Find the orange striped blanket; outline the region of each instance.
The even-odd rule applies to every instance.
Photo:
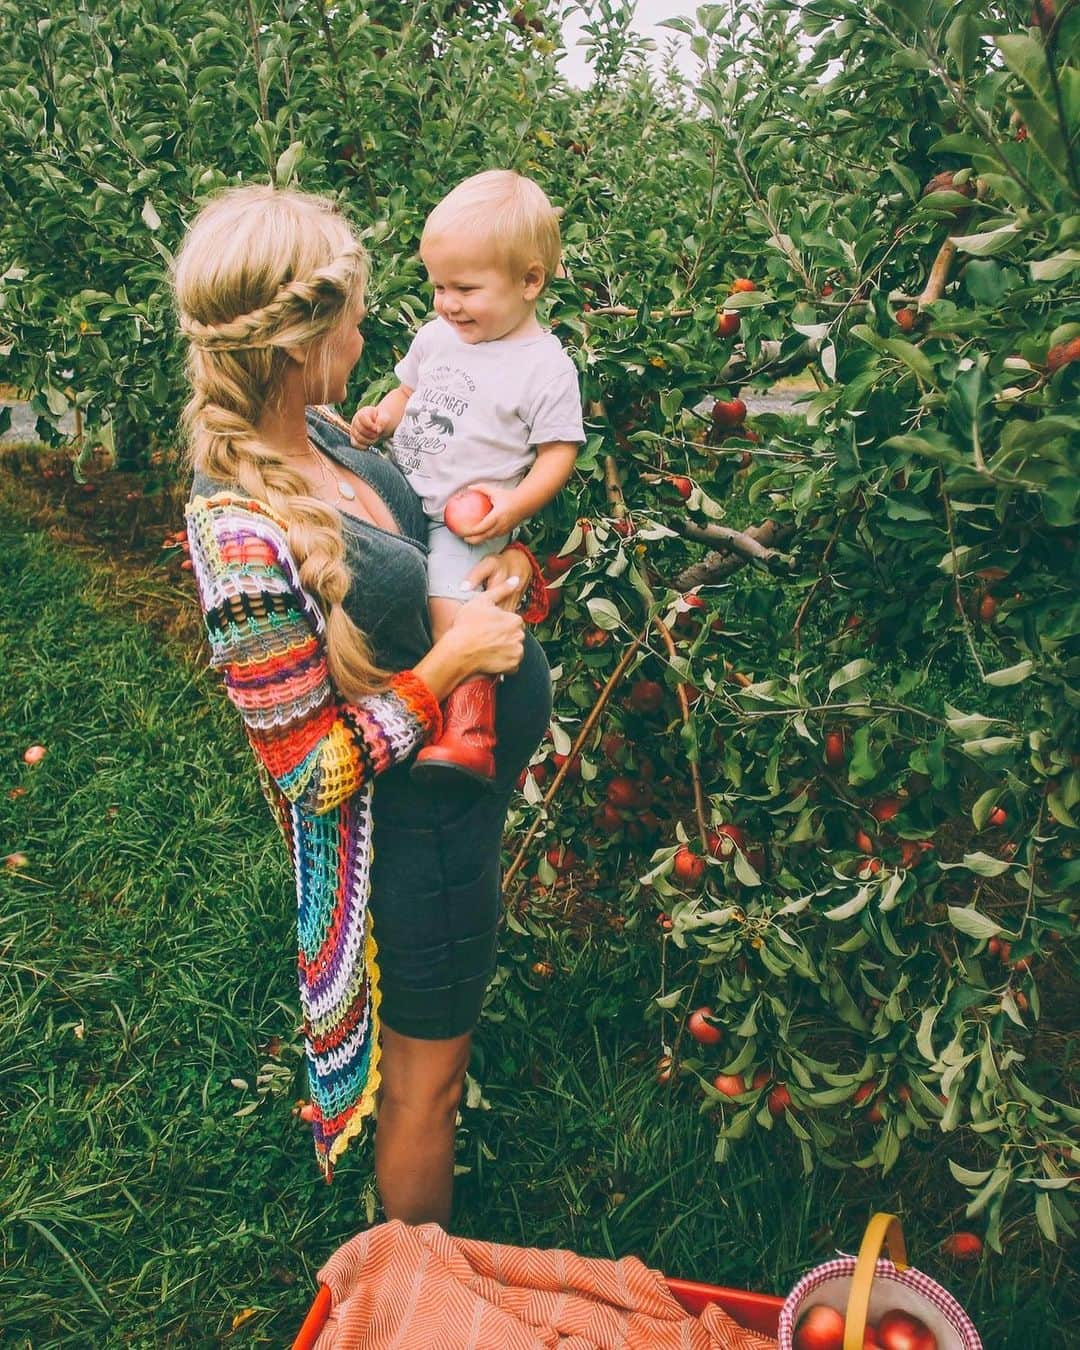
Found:
[[[687,1313],[670,1293],[662,1276],[631,1256],[618,1260],[584,1258],[568,1251],[527,1249],[453,1237],[434,1223],[412,1228],[395,1220],[358,1234],[333,1255],[318,1275],[332,1292],[332,1311],[315,1350],[561,1350],[775,1350],[777,1342],[743,1329],[714,1304],[697,1317]]]

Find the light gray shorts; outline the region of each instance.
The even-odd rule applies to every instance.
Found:
[[[428,592],[430,597],[448,598],[465,602],[471,593],[461,590],[460,585],[472,568],[482,559],[503,550],[511,536],[502,536],[478,545],[469,545],[440,521],[430,521],[428,535]]]

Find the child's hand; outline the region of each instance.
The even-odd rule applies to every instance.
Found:
[[[390,430],[390,420],[378,404],[360,407],[355,413],[350,426],[351,438],[354,444],[362,448],[366,448],[378,441]]]
[[[479,491],[487,495],[492,501],[492,509],[477,524],[471,533],[463,537],[468,544],[475,545],[509,534],[524,518],[520,512],[513,508],[514,490],[487,483],[475,483],[469,485],[469,490]]]

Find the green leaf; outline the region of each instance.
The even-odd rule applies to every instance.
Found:
[[[961,13],[950,25],[946,35],[948,49],[957,67],[961,80],[966,80],[972,68],[980,49],[981,41],[980,27],[971,13]]]
[[[979,940],[989,939],[1002,931],[1000,925],[973,908],[954,906],[948,906],[947,911],[950,922],[959,931]]]
[[[622,622],[619,610],[613,602],[599,597],[595,597],[586,600],[586,606],[593,621],[597,627],[607,631],[612,631],[621,627]]]
[[[304,143],[298,140],[291,143],[278,157],[276,165],[276,174],[278,187],[286,187],[291,182],[304,151]]]
[[[993,787],[983,792],[973,804],[970,812],[975,830],[982,830],[988,821],[989,815],[1001,797],[1001,789]]]
[[[961,868],[985,876],[999,876],[1013,865],[999,858],[995,858],[981,851],[977,851],[973,853],[965,853],[960,863],[950,863],[942,862],[938,864],[941,869],[948,870],[955,868]]]
[[[995,687],[1001,687],[1017,684],[1027,679],[1035,668],[1033,660],[1027,659],[1009,667],[984,675],[985,683]]]
[[[825,912],[825,918],[835,922],[844,920],[852,917],[866,907],[870,897],[870,886],[862,885],[855,896],[844,903]]]
[[[1053,95],[1045,50],[1041,42],[1025,34],[1012,34],[997,37],[996,44],[1010,70],[1025,83],[1038,100],[1050,108]]]
[[[964,236],[953,236],[952,241],[959,251],[979,257],[989,256],[1000,252],[1015,240],[1021,229],[1016,223],[1009,223],[993,230]]]
[[[736,849],[732,860],[735,875],[742,884],[749,886],[757,886],[761,884],[761,879],[757,872],[750,863],[741,849]]]
[[[1051,1196],[1044,1191],[1037,1196],[1035,1204],[1035,1215],[1040,1230],[1049,1242],[1056,1244],[1058,1240],[1054,1217],[1054,1210]]]
[[[1029,262],[1029,271],[1033,281],[1055,281],[1071,274],[1080,268],[1080,250],[1070,249],[1042,260]]]
[[[828,689],[830,693],[862,678],[875,668],[874,663],[864,658],[857,658],[844,666],[833,674],[829,681]]]

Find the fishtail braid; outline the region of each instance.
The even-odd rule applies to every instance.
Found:
[[[182,330],[191,340],[187,368],[192,394],[184,411],[189,466],[216,481],[237,484],[244,492],[270,506],[286,523],[288,544],[302,585],[317,598],[326,620],[326,650],[331,677],[342,696],[353,700],[386,687],[389,674],[375,663],[367,640],[344,609],[350,583],[340,512],[310,493],[305,477],[259,437],[256,424],[284,374],[288,347],[310,346],[336,328],[351,300],[362,298],[367,269],[364,249],[330,201],[305,194],[259,187],[235,189],[210,202],[193,224],[177,258],[173,279]]]

